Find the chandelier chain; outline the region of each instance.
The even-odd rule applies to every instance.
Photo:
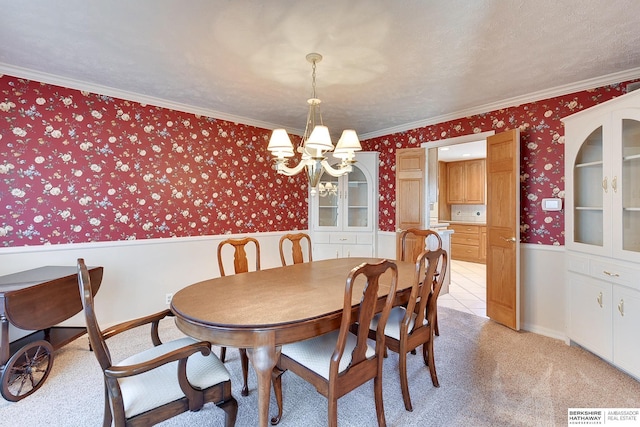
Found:
[[[312,98],[317,98],[316,93],[316,62],[314,59],[312,62]]]

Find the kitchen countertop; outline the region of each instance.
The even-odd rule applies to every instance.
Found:
[[[447,221],[449,224],[460,225],[471,225],[486,226],[486,223],[484,222],[464,221],[447,220]]]
[[[439,222],[437,223],[433,223],[429,225],[429,228],[434,229],[436,229],[445,228],[449,226],[449,222]]]

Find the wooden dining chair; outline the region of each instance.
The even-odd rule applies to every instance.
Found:
[[[223,257],[224,248],[228,245],[233,248],[234,270],[235,274],[245,273],[250,271],[247,253],[247,245],[253,244],[255,252],[255,271],[260,270],[260,246],[257,239],[250,237],[236,239],[232,238],[224,240],[218,245],[217,252],[218,263],[221,276],[225,276],[224,263],[224,255]],[[249,363],[246,349],[239,349],[244,383],[241,392],[241,396],[248,396],[249,392],[248,387],[248,367]],[[226,356],[226,347],[221,347],[220,360],[224,363]]]
[[[440,235],[435,231],[428,229],[422,229],[410,228],[402,232],[400,236],[401,245],[400,260],[414,262],[419,255],[426,249],[442,249],[442,240]],[[439,274],[446,275],[446,269],[437,268],[434,280],[437,280]],[[439,330],[436,311],[434,327],[435,335],[439,336]]]
[[[280,421],[283,412],[282,375],[286,370],[290,370],[313,385],[328,401],[328,426],[337,427],[337,399],[374,378],[374,391],[376,411],[379,426],[386,426],[382,395],[382,366],[385,344],[384,328],[394,300],[397,287],[397,266],[393,261],[383,260],[375,264],[364,263],[352,269],[347,278],[344,295],[344,301],[340,329],[314,338],[282,346],[280,358],[273,372],[272,379],[278,410],[277,416],[272,418],[271,424],[275,425]],[[380,308],[378,302],[379,279],[386,271],[390,271],[391,283],[379,317],[379,330],[375,338],[375,348],[368,343],[369,326],[375,314]],[[353,309],[353,296],[354,288],[363,290],[362,298],[354,297],[361,302],[357,309]]]
[[[386,337],[385,344],[388,349],[399,354],[399,368],[401,389],[406,410],[412,412],[412,407],[408,385],[406,355],[422,345],[424,363],[429,367],[432,382],[435,387],[439,387],[434,358],[434,330],[437,301],[444,279],[444,274],[437,274],[437,269],[442,268],[446,269],[448,261],[447,252],[441,249],[423,251],[416,259],[414,277],[409,301],[406,307],[398,306],[392,309],[384,329]],[[370,325],[369,338],[375,339],[380,329],[380,323],[383,319],[376,315]]]
[[[305,233],[295,233],[293,234],[286,234],[282,236],[279,242],[279,250],[282,266],[286,266],[287,264],[285,253],[285,248],[289,243],[291,246],[291,259],[293,264],[296,264],[305,262],[304,251],[301,244],[302,240],[306,240],[307,244],[306,247],[307,259],[308,263],[312,261],[312,250],[311,239],[309,235]]]
[[[199,411],[205,403],[212,402],[225,411],[225,426],[234,426],[237,415],[238,405],[231,393],[231,382],[229,373],[224,365],[211,350],[211,343],[199,342],[189,337],[180,338],[163,344],[158,335],[159,321],[170,314],[169,310],[126,322],[101,331],[95,315],[91,281],[84,259],[79,258],[77,263],[78,271],[78,283],[91,347],[103,371],[105,394],[103,426],[132,426],[153,425],[187,411]],[[113,363],[106,341],[119,333],[147,324],[151,324],[151,340],[154,347],[133,355],[117,363]]]

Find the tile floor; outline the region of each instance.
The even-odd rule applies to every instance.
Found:
[[[474,263],[456,260],[451,260],[451,282],[448,294],[441,294],[438,299],[438,305],[451,308],[484,317],[486,317],[486,287],[485,264]]]

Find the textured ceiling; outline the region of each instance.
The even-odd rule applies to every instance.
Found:
[[[373,134],[518,97],[623,72],[640,75],[640,0],[493,0],[401,1],[373,0],[330,1],[284,0],[275,1],[209,0],[66,0],[61,2],[0,0],[0,72],[55,83],[64,82],[79,89],[95,87],[183,105],[219,117],[237,117],[239,121],[303,129],[311,83],[311,66],[305,59],[307,52],[320,52],[325,58],[317,65],[317,89],[325,122],[334,132],[353,127],[360,134]]]

